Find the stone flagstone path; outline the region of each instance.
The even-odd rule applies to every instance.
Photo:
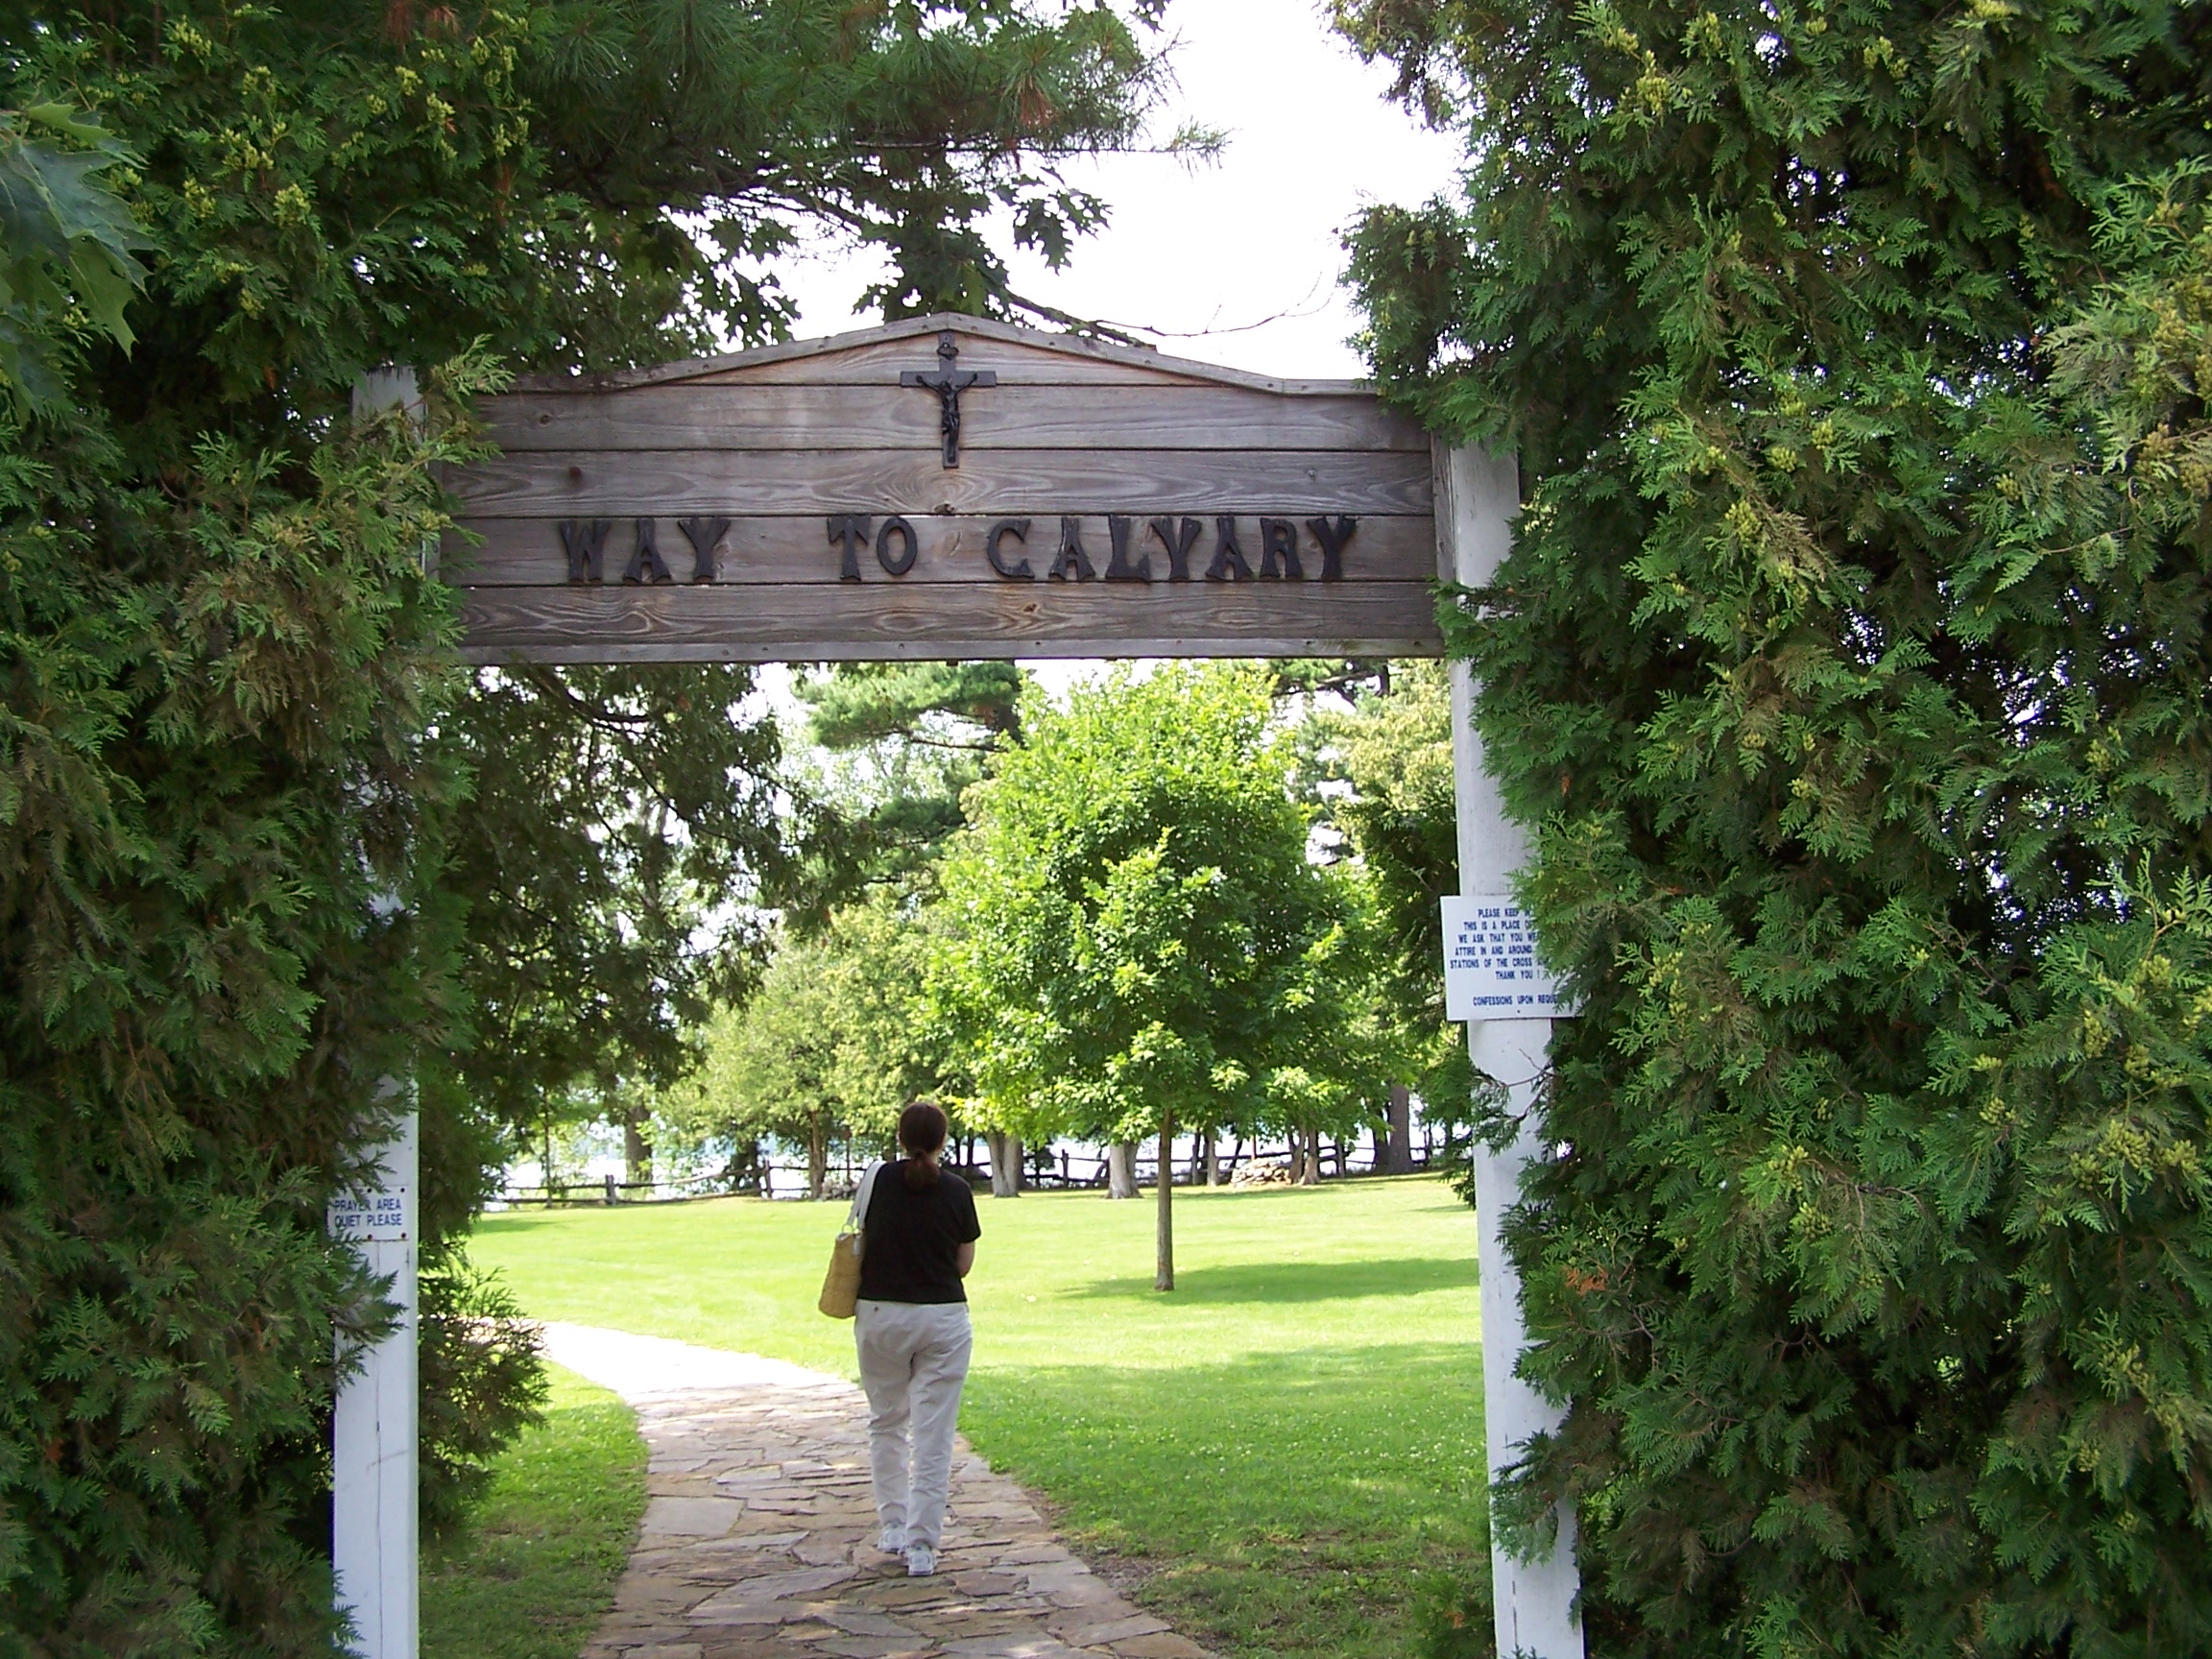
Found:
[[[962,1441],[955,1449],[950,1508],[937,1576],[910,1580],[902,1560],[878,1554],[867,1468],[865,1400],[854,1383],[776,1360],[580,1326],[545,1326],[548,1358],[621,1395],[635,1409],[649,1451],[648,1502],[639,1538],[607,1617],[584,1659],[1069,1659],[1085,1654],[1135,1659],[1209,1659],[1206,1651],[1131,1605],[1057,1542],[1022,1488],[991,1471]]]

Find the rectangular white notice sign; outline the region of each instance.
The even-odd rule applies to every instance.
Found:
[[[369,1242],[405,1240],[413,1233],[412,1195],[406,1189],[385,1190],[364,1193],[342,1192],[332,1197],[326,1209],[326,1230],[333,1238]]]
[[[1447,1019],[1460,1022],[1560,1017],[1555,978],[1537,961],[1533,925],[1525,910],[1509,894],[1449,896],[1442,900]]]

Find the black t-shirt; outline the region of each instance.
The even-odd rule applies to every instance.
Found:
[[[958,1245],[978,1239],[980,1229],[972,1191],[964,1179],[946,1172],[928,1186],[915,1190],[905,1186],[902,1162],[890,1162],[878,1173],[864,1220],[865,1242],[858,1294],[861,1299],[914,1304],[947,1304],[966,1301],[956,1259]]]

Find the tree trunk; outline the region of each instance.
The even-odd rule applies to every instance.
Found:
[[[1382,1161],[1383,1173],[1398,1174],[1409,1172],[1412,1167],[1410,1116],[1410,1091],[1405,1084],[1392,1084],[1389,1094],[1387,1142]]]
[[[1011,1133],[997,1130],[987,1132],[993,1197],[1012,1197],[1020,1195],[1022,1188],[1022,1142],[1019,1137]]]
[[[1113,1199],[1135,1199],[1139,1192],[1135,1172],[1136,1145],[1132,1142],[1115,1142],[1108,1147],[1109,1182],[1109,1197]]]
[[[1199,1147],[1193,1169],[1192,1183],[1210,1188],[1219,1184],[1219,1159],[1217,1131],[1210,1126],[1199,1139]]]
[[[1301,1136],[1303,1158],[1295,1161],[1299,1166],[1294,1169],[1294,1177],[1298,1185],[1320,1185],[1320,1133],[1316,1126]]]
[[[624,1124],[626,1181],[633,1186],[649,1185],[653,1178],[654,1147],[642,1131],[649,1118],[642,1108],[632,1108],[626,1113]]]
[[[1159,1170],[1157,1203],[1156,1258],[1155,1290],[1166,1292],[1174,1289],[1174,1273],[1172,1222],[1173,1113],[1164,1108],[1159,1140]]]
[[[809,1125],[807,1153],[809,1199],[820,1202],[825,1196],[828,1168],[828,1148],[826,1129],[818,1118]]]
[[[755,1140],[749,1142],[733,1142],[732,1154],[724,1172],[724,1178],[733,1191],[762,1197],[770,1196],[764,1175],[764,1163],[760,1142]]]

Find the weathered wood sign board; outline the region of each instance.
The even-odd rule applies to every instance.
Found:
[[[441,566],[464,589],[465,656],[475,661],[799,661],[915,657],[1434,655],[1440,648],[1431,587],[1438,571],[1431,441],[1351,382],[1287,382],[971,318],[926,318],[854,334],[624,374],[526,381],[485,410],[502,456],[450,480],[465,507]]]

